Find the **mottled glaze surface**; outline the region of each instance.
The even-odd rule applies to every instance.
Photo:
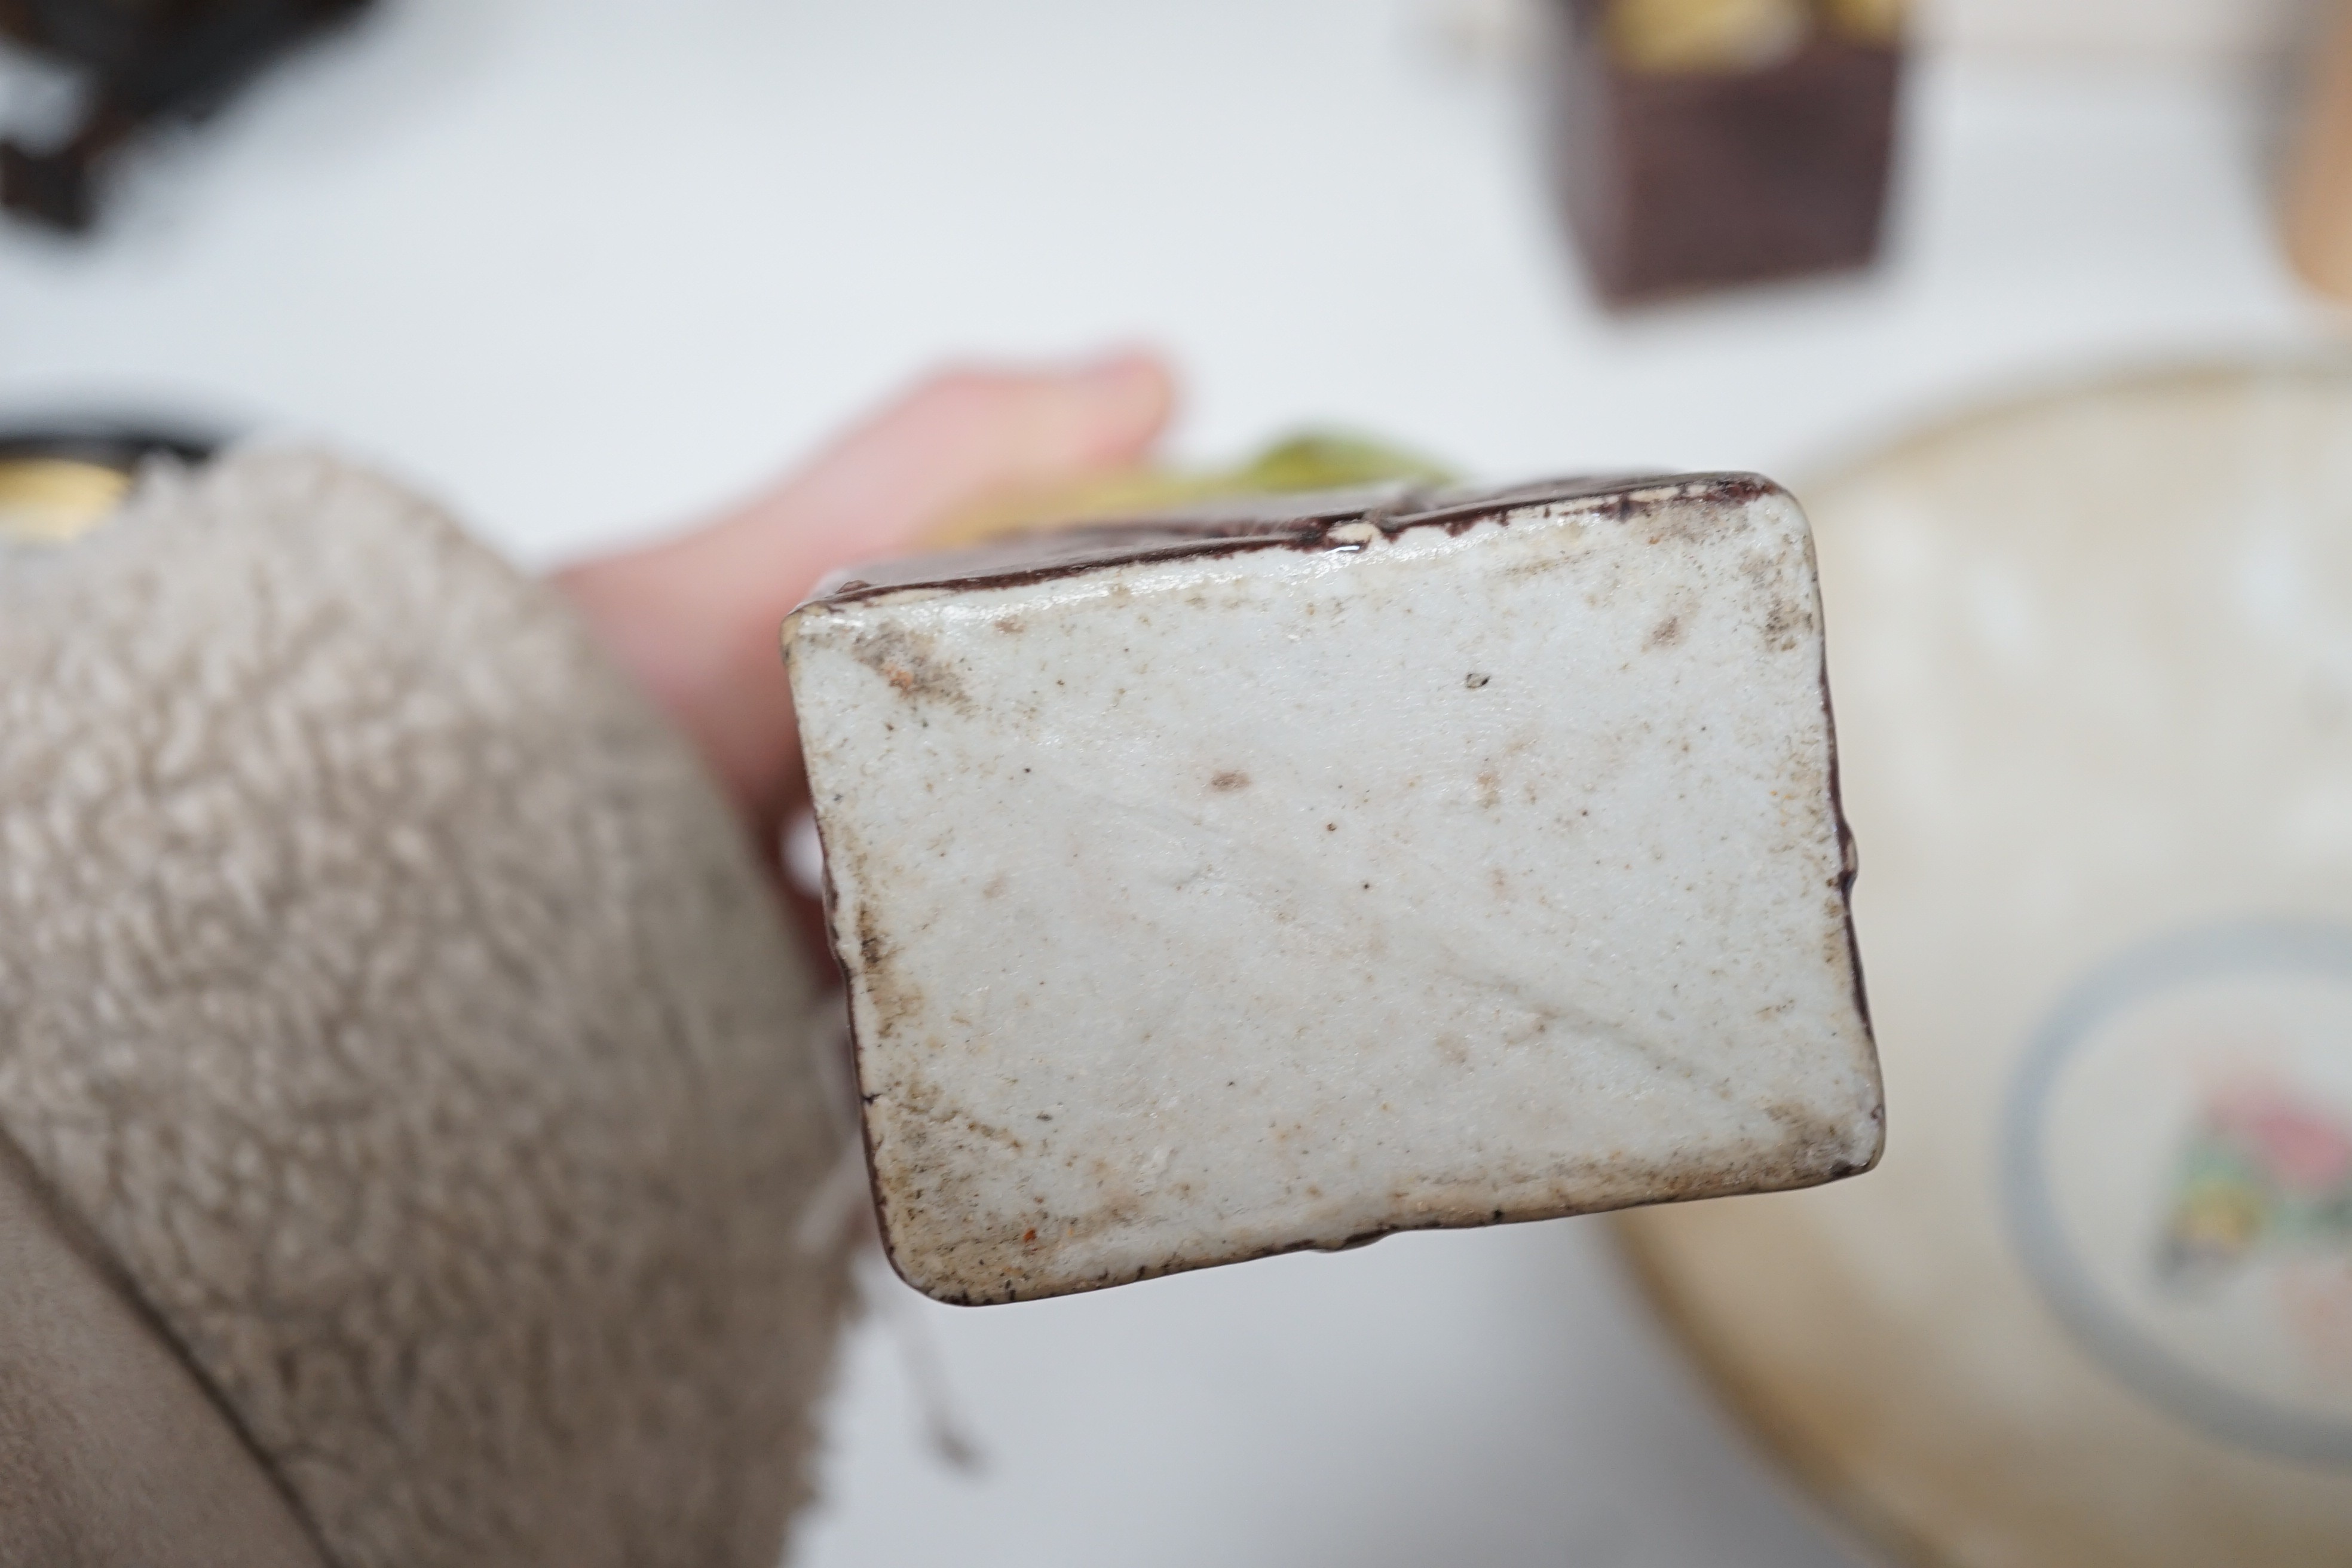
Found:
[[[893,1262],[913,1285],[949,1301],[1018,1300],[1416,1227],[1472,1225],[1815,1183],[1867,1168],[1881,1147],[1880,1083],[1853,955],[1814,575],[1804,520],[1789,496],[1754,476],[1697,476],[1287,509],[1278,527],[1214,527],[1050,564],[1003,559],[846,585],[794,615],[785,638],[826,856],[834,941],[848,978],[875,1188]]]

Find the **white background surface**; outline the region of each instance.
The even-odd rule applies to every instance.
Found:
[[[1890,254],[1876,273],[1605,320],[1588,303],[1546,201],[1524,71],[1453,45],[1435,0],[385,0],[382,13],[131,173],[95,244],[0,230],[0,413],[132,404],[328,439],[418,480],[520,558],[538,563],[686,517],[759,481],[850,412],[946,353],[1028,355],[1140,337],[1173,351],[1190,376],[1181,450],[1225,457],[1298,421],[1354,423],[1395,435],[1486,476],[1657,463],[1796,473],[1958,400],[2112,363],[2309,340],[2326,325],[2284,274],[2266,227],[2270,78],[2136,63],[1932,60],[1914,79]],[[803,1561],[826,1568],[897,1563],[1803,1565],[1846,1559],[1712,1411],[1621,1281],[1599,1222],[1571,1221],[1277,1260],[1060,1302],[964,1312],[890,1297],[932,1348],[985,1468],[957,1474],[924,1446],[899,1342],[871,1320],[854,1336]]]

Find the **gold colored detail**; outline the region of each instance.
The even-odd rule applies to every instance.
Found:
[[[1825,23],[1834,33],[1854,42],[1892,47],[1901,39],[1906,0],[1821,0]]]
[[[1605,20],[1605,38],[1614,60],[1630,70],[1660,74],[1734,74],[1766,68],[1799,50],[1812,30],[1812,18],[1805,0],[1614,0]]]
[[[0,542],[57,544],[68,542],[99,524],[112,513],[131,487],[131,478],[111,467],[76,459],[43,457],[0,458]]]
[[[971,544],[1002,535],[1174,510],[1200,503],[1258,494],[1306,491],[1397,480],[1444,483],[1454,476],[1424,458],[1360,437],[1318,431],[1299,435],[1272,445],[1244,464],[1224,469],[1186,471],[1150,468],[1118,470],[1064,488],[1004,495],[952,516],[925,537],[928,547],[945,548]]]
[[[1900,37],[1906,0],[1612,0],[1603,22],[1604,38],[1612,58],[1625,69],[1652,74],[1736,74],[1769,68],[1799,51],[1818,29],[1854,43],[1891,47]]]

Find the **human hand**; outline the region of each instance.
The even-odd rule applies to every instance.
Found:
[[[780,828],[805,788],[779,640],[780,623],[825,574],[841,565],[908,551],[945,519],[1008,492],[1051,489],[1139,462],[1165,426],[1173,403],[1172,375],[1158,357],[1134,351],[1063,370],[963,369],[937,374],[840,437],[798,470],[726,516],[673,540],[582,563],[556,574],[552,581],[579,605],[600,639],[699,749],[768,858],[774,858]]]

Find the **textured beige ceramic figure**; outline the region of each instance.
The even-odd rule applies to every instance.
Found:
[[[1389,485],[1129,528],[1094,528],[861,571],[794,615],[785,638],[826,858],[834,941],[849,979],[872,1172],[890,1255],[910,1283],[950,1301],[1019,1300],[1417,1227],[1474,1225],[1822,1182],[1869,1167],[1881,1148],[1881,1090],[1852,950],[1818,604],[1805,521],[1784,491],[1750,475],[1570,483],[1481,495]]]

